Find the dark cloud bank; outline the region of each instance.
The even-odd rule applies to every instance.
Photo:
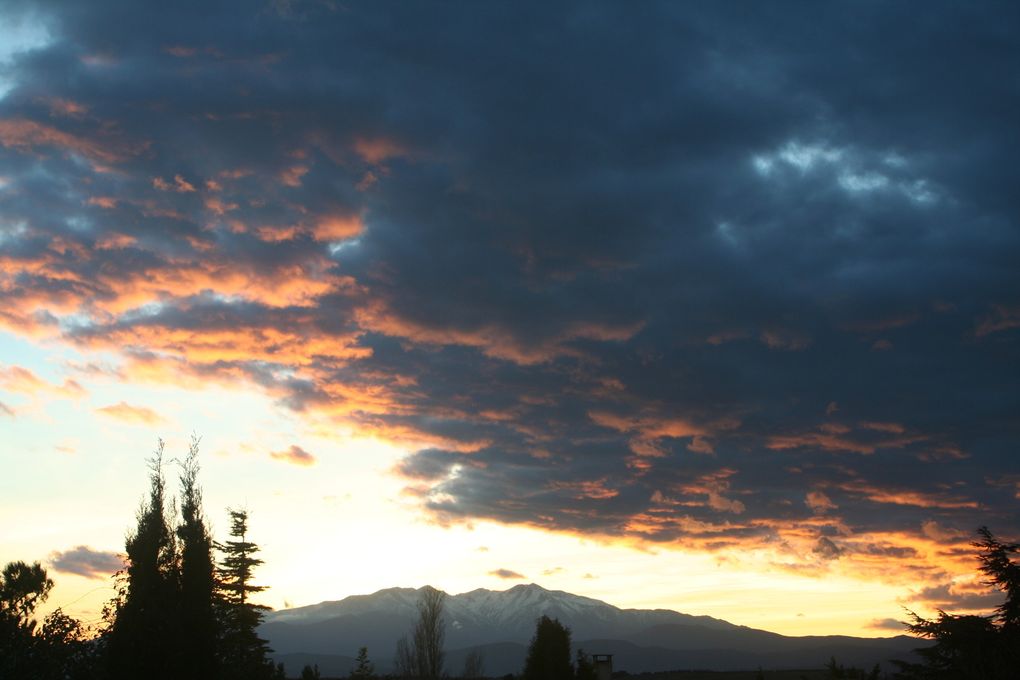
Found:
[[[751,543],[783,547],[799,536],[805,560],[914,559],[908,537],[947,540],[921,527],[1017,526],[1020,356],[1020,225],[1016,8],[1009,4],[928,3],[772,4],[641,3],[637,5],[306,3],[175,4],[173,11],[102,2],[25,5],[53,38],[48,46],[15,55],[5,69],[13,87],[0,102],[1,322],[11,330],[60,336],[84,347],[126,349],[124,373],[256,382],[296,411],[424,445],[399,466],[425,507],[446,522],[479,518],[711,548]]]

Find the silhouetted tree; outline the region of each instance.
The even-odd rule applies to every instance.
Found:
[[[476,649],[471,649],[467,654],[465,658],[464,665],[461,677],[467,680],[474,680],[483,677],[484,673],[484,658],[480,651]]]
[[[0,577],[0,678],[34,677],[39,674],[40,650],[39,640],[36,636],[37,623],[33,617],[36,606],[46,600],[54,584],[38,561],[30,565],[22,561],[7,563]]]
[[[262,564],[262,560],[254,556],[259,550],[257,545],[247,540],[248,512],[239,510],[228,510],[231,520],[230,536],[235,539],[216,544],[218,549],[224,553],[218,569],[220,601],[220,656],[221,678],[249,679],[271,677],[276,673],[268,656],[270,650],[267,641],[258,636],[257,629],[262,622],[263,612],[269,608],[249,601],[250,596],[267,589],[252,582],[254,568]]]
[[[165,515],[165,482],[162,471],[163,441],[159,440],[155,454],[150,460],[150,496],[138,511],[136,531],[126,540],[127,566],[123,597],[119,602],[109,641],[110,670],[114,679],[176,680],[181,677],[182,661],[187,651],[180,646],[177,636],[181,630],[179,611],[178,586],[179,569],[175,539]]]
[[[97,677],[101,669],[100,644],[91,639],[79,621],[67,615],[59,608],[48,615],[40,626],[33,617],[36,607],[46,600],[54,584],[38,561],[31,565],[19,561],[7,564],[0,578],[0,678],[30,678],[34,680],[85,680]]]
[[[416,676],[417,670],[417,663],[412,646],[405,635],[397,641],[394,656],[394,666],[397,677],[404,678],[412,678]]]
[[[416,666],[416,676],[422,680],[435,680],[443,676],[444,656],[445,622],[443,616],[445,593],[430,586],[425,586],[417,604],[418,618],[412,633],[413,656]]]
[[[42,663],[38,673],[32,676],[38,680],[48,679],[57,680],[88,680],[103,677],[103,640],[101,636],[94,636],[76,619],[66,614],[59,608],[45,618],[39,632]]]
[[[317,664],[313,666],[306,664],[303,668],[300,676],[301,680],[319,680],[321,677]]]
[[[374,666],[368,657],[367,647],[363,646],[359,648],[355,667],[350,674],[350,678],[358,678],[362,680],[370,680],[376,677]]]
[[[182,622],[180,644],[189,651],[185,657],[184,676],[196,680],[212,680],[217,677],[216,663],[217,626],[213,605],[215,590],[215,575],[212,551],[213,543],[206,526],[202,508],[202,494],[197,482],[199,438],[193,436],[190,443],[188,455],[181,467],[180,481],[181,487],[181,522],[177,529],[180,548],[180,602]]]
[[[595,667],[589,655],[585,653],[583,649],[578,649],[576,654],[575,667],[575,676],[576,680],[596,680],[597,677]]]
[[[524,669],[522,675],[522,680],[562,680],[573,676],[570,658],[570,631],[557,620],[544,615],[537,621],[535,633],[530,643]]]
[[[952,679],[999,680],[1014,679],[1020,676],[1020,566],[1010,557],[1020,551],[1020,544],[1001,543],[985,526],[978,530],[980,539],[972,544],[979,552],[980,569],[987,577],[987,584],[1004,591],[1006,598],[991,617],[968,615],[955,615],[939,610],[937,618],[930,620],[909,611],[914,622],[907,627],[912,634],[931,639],[935,642],[932,646],[916,650],[923,662],[919,664],[896,662],[900,669],[897,678],[931,680]]]
[[[830,661],[825,667],[828,672],[828,677],[837,680],[879,680],[881,671],[879,665],[876,664],[870,672],[865,671],[852,666],[848,668],[842,665],[837,663],[835,657],[830,657]]]

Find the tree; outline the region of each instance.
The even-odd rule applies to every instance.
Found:
[[[471,649],[465,657],[464,665],[461,677],[467,680],[472,680],[482,678],[484,674],[484,656],[476,649]]]
[[[416,676],[417,670],[417,661],[410,643],[406,635],[400,638],[397,642],[394,657],[394,665],[397,676],[401,678],[412,678]]]
[[[313,666],[306,664],[303,668],[300,676],[301,680],[320,680],[321,675],[317,664]]]
[[[852,666],[848,668],[842,665],[837,663],[835,657],[830,657],[830,661],[825,667],[828,672],[828,677],[837,680],[879,680],[881,670],[877,663],[870,672],[865,671]]]
[[[417,677],[423,680],[436,680],[443,675],[444,657],[445,622],[443,616],[445,593],[430,586],[425,586],[417,603],[418,619],[412,633],[413,656],[417,672]]]
[[[926,619],[913,612],[908,612],[914,621],[907,628],[912,634],[935,640],[932,646],[915,650],[922,659],[922,664],[896,662],[900,669],[897,677],[906,679],[1001,680],[1016,678],[1020,665],[1020,566],[1010,557],[1020,551],[1020,544],[1001,543],[985,526],[977,530],[981,539],[971,544],[979,551],[980,570],[988,577],[986,583],[1005,592],[1006,598],[991,617],[971,615],[953,615],[939,609],[937,619]]]
[[[530,643],[524,669],[522,675],[522,680],[562,680],[573,676],[570,658],[571,641],[569,629],[556,620],[544,615],[537,621],[535,633]]]
[[[17,628],[29,633],[34,632],[36,623],[32,618],[35,608],[47,599],[54,585],[53,581],[49,578],[45,570],[38,561],[30,565],[22,561],[10,562],[4,567],[0,581],[0,618]]]
[[[264,562],[255,556],[259,549],[257,545],[247,540],[248,512],[241,510],[228,510],[231,520],[230,536],[234,539],[215,545],[224,554],[218,567],[220,604],[220,664],[223,678],[255,678],[270,677],[276,672],[267,656],[271,652],[266,641],[258,636],[257,629],[262,622],[263,613],[268,607],[251,603],[250,596],[267,589],[252,582],[253,570]]]
[[[589,655],[585,653],[583,649],[578,649],[576,654],[575,667],[575,676],[576,680],[596,680],[597,677],[595,667]]]
[[[182,622],[181,645],[189,651],[185,658],[185,677],[201,680],[212,680],[217,677],[216,657],[217,628],[213,604],[215,589],[215,575],[212,551],[213,543],[206,526],[202,508],[202,492],[197,482],[199,438],[192,436],[187,457],[181,465],[180,481],[181,487],[181,522],[176,532],[180,547],[180,602]]]
[[[374,666],[368,658],[367,647],[361,646],[356,659],[355,667],[350,674],[350,678],[358,678],[364,680],[370,680],[376,677]]]
[[[1015,633],[1020,629],[1020,564],[1013,562],[1010,555],[1020,553],[1020,544],[1008,544],[998,541],[987,527],[982,526],[977,532],[982,539],[971,544],[979,550],[980,569],[987,577],[986,584],[1004,591],[1007,599],[996,610],[996,618],[1001,631]]]
[[[37,623],[33,617],[36,607],[47,599],[54,584],[38,561],[30,565],[22,561],[7,563],[0,577],[0,678],[38,677],[40,665],[40,646],[36,633]]]
[[[19,561],[7,564],[0,576],[0,678],[31,678],[35,680],[73,680],[96,677],[99,670],[99,644],[90,638],[79,621],[67,615],[59,608],[49,614],[40,625],[32,618],[37,606],[46,600],[54,584],[38,561],[31,565]]]
[[[49,678],[56,680],[82,680],[100,677],[103,663],[103,648],[101,638],[92,638],[89,631],[76,619],[66,614],[58,608],[47,616],[44,620],[39,633],[42,663],[34,677],[38,679]]]
[[[119,600],[109,642],[110,669],[114,680],[141,678],[156,680],[171,680],[181,677],[182,660],[186,652],[179,645],[176,636],[181,630],[179,611],[177,546],[165,514],[165,482],[162,470],[164,442],[158,439],[156,452],[149,461],[150,485],[148,502],[143,502],[137,516],[137,529],[126,539],[127,569],[123,597]]]

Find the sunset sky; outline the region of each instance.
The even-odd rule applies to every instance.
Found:
[[[4,0],[0,15],[0,562],[42,560],[57,584],[48,604],[95,622],[147,485],[146,459],[165,438],[171,488],[191,434],[200,436],[205,510],[216,537],[225,538],[228,507],[246,507],[266,564],[257,573],[272,607],[297,606],[393,586],[434,585],[453,592],[533,582],[631,607],[664,607],[789,634],[898,635],[905,610],[985,611],[999,602],[978,581],[970,542],[981,524],[1014,541],[1020,524],[1020,16],[1016,3],[862,2],[603,3],[254,1],[149,3]]]

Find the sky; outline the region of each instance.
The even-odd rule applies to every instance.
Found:
[[[163,438],[171,488],[192,434],[200,438],[205,511],[216,538],[225,539],[228,507],[249,509],[267,604],[280,608],[426,582],[453,592],[533,582],[631,607],[664,607],[789,634],[894,635],[911,611],[985,612],[1000,601],[979,582],[971,541],[982,524],[1007,540],[1020,528],[1020,176],[1020,52],[1015,37],[1020,15],[1014,3],[904,2],[381,3],[302,0],[152,3],[5,0],[0,9],[0,562],[41,560],[58,584],[47,604],[96,622],[147,485],[146,460]]]

